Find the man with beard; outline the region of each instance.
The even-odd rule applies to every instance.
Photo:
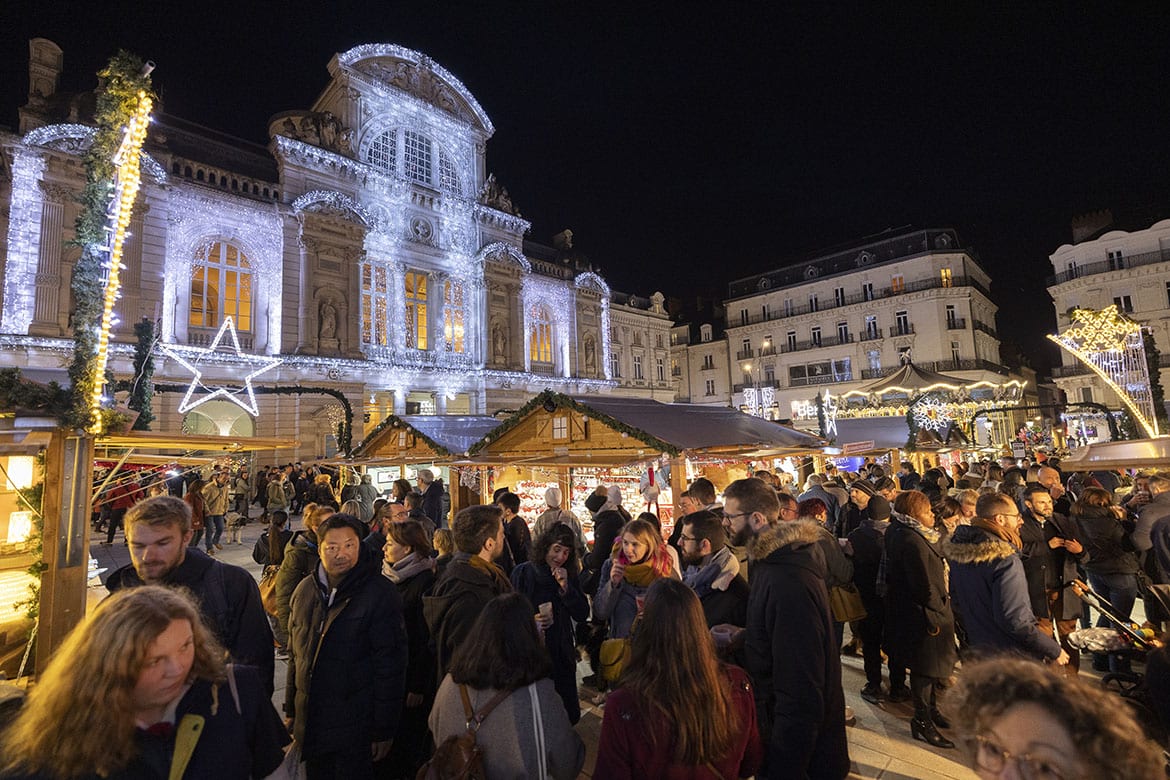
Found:
[[[724,516],[734,544],[748,546],[752,567],[745,642],[747,665],[754,682],[760,735],[766,746],[765,764],[759,778],[804,778],[842,780],[850,769],[840,662],[825,580],[825,564],[817,544],[820,533],[814,523],[780,522],[781,507],[775,491],[757,479],[735,481],[724,491]]]
[[[473,624],[487,603],[497,596],[512,591],[511,582],[496,563],[505,548],[503,512],[497,505],[478,505],[465,508],[456,515],[451,530],[456,552],[432,590],[432,595],[424,597],[424,615],[435,643],[439,682],[445,676],[455,651],[468,635]]]
[[[187,502],[171,496],[157,496],[137,503],[125,515],[125,530],[132,563],[113,572],[105,584],[111,592],[144,584],[186,588],[195,596],[205,620],[235,662],[255,666],[270,693],[274,686],[274,649],[273,638],[255,579],[242,568],[222,563],[189,545],[193,537],[191,509]]]
[[[749,591],[747,582],[740,574],[738,561],[727,544],[727,536],[720,517],[712,512],[702,510],[685,516],[680,537],[681,561],[683,568],[683,581],[699,596],[708,627],[724,624],[740,627],[746,626],[747,604]]]
[[[1085,551],[1077,536],[1076,524],[1066,517],[1055,514],[1053,498],[1042,483],[1026,488],[1023,495],[1024,511],[1020,529],[1021,553],[1030,603],[1040,631],[1047,636],[1052,636],[1054,626],[1058,630],[1061,647],[1068,653],[1069,661],[1063,672],[1076,677],[1079,667],[1079,651],[1068,642],[1068,635],[1076,629],[1081,603],[1071,594],[1066,593],[1065,585],[1078,577],[1077,564],[1085,558]]]

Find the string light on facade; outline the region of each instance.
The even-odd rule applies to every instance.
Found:
[[[839,409],[839,405],[836,399],[831,394],[826,388],[823,392],[822,408],[825,422],[825,428],[824,435],[827,437],[834,437],[838,434],[837,425],[837,421]]]
[[[1148,436],[1153,437],[1159,435],[1141,326],[1119,312],[1115,304],[1101,310],[1073,309],[1072,318],[1077,324],[1058,335],[1048,337],[1073,355],[1104,381],[1107,386],[1116,394]]]
[[[214,399],[221,398],[234,403],[254,417],[259,413],[252,382],[257,377],[271,370],[282,363],[282,359],[264,356],[248,355],[242,351],[232,318],[228,316],[224,320],[211,344],[207,348],[159,344],[162,351],[192,373],[193,378],[178,407],[178,413],[184,413]],[[201,365],[206,357],[222,353],[220,347],[226,335],[230,335],[231,345],[234,352],[232,363],[242,363],[254,367],[243,379],[243,388],[231,389],[223,387],[210,388],[203,383]],[[201,389],[209,392],[205,395],[195,397],[196,392]]]
[[[104,377],[107,366],[110,332],[114,322],[114,307],[119,296],[121,283],[120,277],[123,249],[140,183],[140,154],[149,126],[152,102],[145,91],[138,91],[136,108],[129,121],[121,143],[112,161],[116,169],[108,230],[110,235],[102,315],[99,327],[94,374],[97,378]],[[91,400],[93,420],[90,432],[99,433],[102,425],[100,412],[103,405],[103,383],[97,380],[94,384]]]
[[[7,253],[5,273],[3,318],[0,322],[0,330],[6,333],[26,333],[33,319],[36,287],[34,281],[38,262],[43,198],[39,185],[44,175],[46,164],[44,156],[36,150],[19,147],[15,150],[12,167],[11,204],[7,234]]]

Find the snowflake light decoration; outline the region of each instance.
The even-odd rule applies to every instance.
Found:
[[[193,374],[193,378],[178,407],[179,413],[184,413],[216,398],[222,398],[236,404],[256,418],[259,412],[252,382],[256,377],[274,368],[282,362],[279,358],[243,354],[232,318],[227,316],[209,347],[179,347],[175,345],[160,344],[160,349]],[[244,388],[231,390],[225,387],[209,388],[204,384],[199,366],[204,359],[217,353],[226,333],[230,335],[235,361],[245,363],[255,368],[243,378]],[[205,396],[193,397],[199,388],[209,391]],[[182,353],[195,357],[189,361]]]
[[[944,429],[953,421],[949,410],[944,402],[935,396],[928,396],[915,403],[913,409],[914,420],[917,426],[930,430],[939,431]]]

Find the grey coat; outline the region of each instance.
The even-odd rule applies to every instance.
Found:
[[[491,711],[477,731],[477,743],[483,750],[486,775],[494,780],[520,780],[539,777],[533,711],[529,689],[525,687],[514,691]],[[563,705],[551,679],[545,678],[535,683],[541,710],[548,775],[557,780],[571,780],[577,777],[584,763],[585,751],[583,741],[570,724]],[[428,721],[436,746],[450,736],[461,735],[466,731],[466,718],[457,684],[447,675],[440,686]],[[468,692],[473,710],[477,711],[486,705],[498,691],[492,689],[480,690],[469,688]]]

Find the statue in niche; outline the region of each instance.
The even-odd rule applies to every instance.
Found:
[[[520,216],[520,212],[515,207],[506,188],[500,185],[493,174],[489,174],[479,194],[479,200],[485,205],[516,216]]]
[[[586,373],[592,375],[596,373],[596,352],[595,341],[591,336],[587,336],[584,345],[584,363]]]
[[[506,359],[507,341],[503,326],[498,323],[492,328],[492,339],[493,361],[502,362]]]
[[[336,341],[337,319],[337,310],[332,304],[327,301],[322,303],[320,310],[319,340],[324,341]]]

